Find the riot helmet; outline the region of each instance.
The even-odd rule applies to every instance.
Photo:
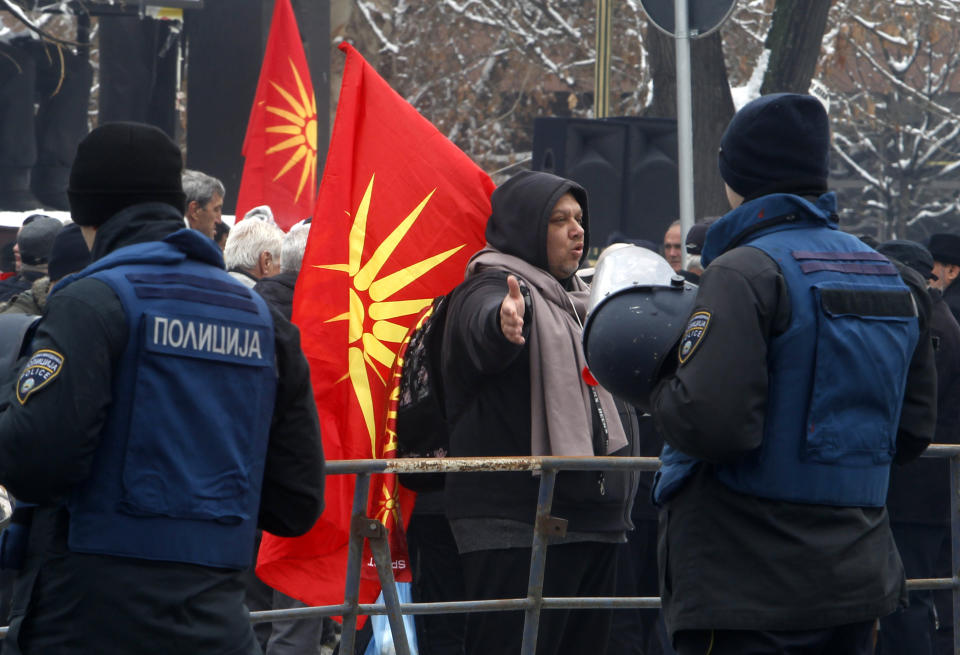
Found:
[[[617,244],[605,250],[599,258],[593,280],[582,337],[583,348],[590,374],[606,389],[617,397],[643,410],[648,410],[648,398],[666,358],[681,337],[695,302],[697,287],[676,273],[662,256],[644,248],[622,244]]]

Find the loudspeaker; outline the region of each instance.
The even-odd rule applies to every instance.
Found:
[[[551,118],[535,118],[532,168],[569,178],[584,186],[589,196],[591,255],[595,256],[615,230],[635,239],[644,239],[660,245],[667,226],[679,217],[676,120],[627,116],[602,119]]]

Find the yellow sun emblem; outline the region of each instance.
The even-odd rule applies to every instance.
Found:
[[[295,197],[295,202],[299,202],[300,196],[309,181],[311,192],[315,185],[317,150],[317,112],[315,95],[307,93],[302,80],[292,59],[288,59],[296,81],[299,100],[290,92],[274,82],[270,82],[273,87],[288,103],[289,109],[267,105],[266,111],[283,119],[284,123],[267,127],[266,132],[291,136],[265,150],[268,155],[295,148],[273,180],[275,182],[298,164],[302,163],[299,183]]]
[[[347,264],[317,265],[317,268],[346,272],[351,279],[348,312],[331,318],[327,322],[348,321],[348,373],[340,381],[349,378],[362,413],[371,444],[371,456],[376,457],[376,420],[374,414],[374,394],[367,367],[380,379],[381,386],[376,393],[384,394],[387,383],[377,364],[389,371],[393,366],[397,350],[405,337],[408,328],[395,322],[397,318],[416,314],[432,302],[432,298],[396,301],[388,299],[463,248],[463,244],[409,265],[391,274],[381,277],[380,272],[407,233],[419,217],[436,190],[431,191],[393,230],[376,248],[367,261],[363,262],[367,220],[370,210],[375,176],[372,176],[356,211],[349,235],[349,260]]]
[[[375,518],[385,525],[386,527],[391,528],[391,524],[400,524],[400,514],[398,496],[395,488],[392,489],[383,483],[380,496],[377,502],[377,506]]]

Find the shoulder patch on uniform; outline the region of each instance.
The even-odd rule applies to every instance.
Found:
[[[47,349],[42,349],[37,351],[32,355],[19,376],[16,389],[16,396],[21,405],[25,404],[30,395],[42,389],[53,381],[60,374],[64,361],[63,355],[55,351]]]
[[[711,318],[711,313],[706,311],[699,311],[691,315],[679,345],[678,353],[679,361],[681,365],[688,361],[696,349],[705,334]]]

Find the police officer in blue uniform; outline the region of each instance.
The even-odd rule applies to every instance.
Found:
[[[92,249],[92,265],[56,284],[17,379],[8,385],[0,421],[0,481],[20,500],[35,504],[16,587],[5,653],[259,653],[246,610],[240,572],[252,565],[256,527],[287,537],[310,530],[323,507],[323,456],[316,411],[297,329],[224,271],[221,253],[212,239],[184,228],[180,149],[158,129],[132,122],[100,125],[81,142],[71,172],[69,192],[72,214]]]
[[[829,124],[821,102],[808,95],[776,94],[755,99],[736,114],[723,136],[718,160],[732,210],[711,226],[701,255],[705,269],[692,314],[677,348],[675,367],[651,393],[652,414],[667,443],[653,496],[662,507],[659,561],[665,621],[678,653],[871,653],[875,621],[907,600],[904,576],[884,505],[891,462],[914,459],[932,439],[936,415],[936,376],[927,319],[931,306],[922,278],[906,268],[902,275],[886,258],[839,229],[834,194],[827,191]]]

